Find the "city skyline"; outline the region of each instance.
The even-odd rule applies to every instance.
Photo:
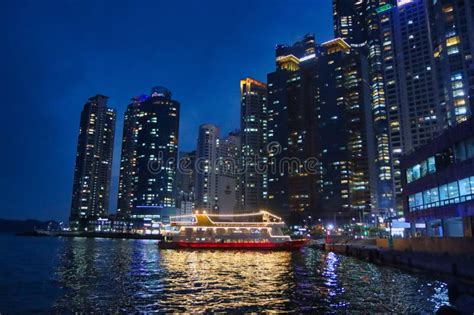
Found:
[[[0,0],[0,29],[4,31],[0,60],[3,109],[0,122],[2,129],[0,229],[1,283],[0,313],[245,313],[319,313],[474,314],[474,50],[474,0],[258,0],[226,1],[88,0]]]
[[[336,215],[346,222],[374,223],[397,219],[402,220],[415,208],[413,200],[410,210],[406,207],[407,197],[402,195],[404,181],[408,181],[399,161],[433,139],[445,129],[470,119],[471,108],[469,100],[474,80],[471,69],[472,53],[469,16],[461,14],[465,4],[447,0],[439,7],[422,0],[398,1],[393,0],[365,1],[351,7],[343,0],[334,0],[333,5],[334,37],[326,41],[318,39],[311,31],[290,44],[280,41],[275,47],[275,72],[267,72],[267,82],[254,79],[251,71],[240,80],[240,129],[230,138],[220,138],[223,132],[234,129],[233,105],[226,106],[217,98],[226,89],[219,86],[230,78],[220,74],[218,82],[212,81],[212,68],[200,76],[204,79],[182,94],[203,92],[217,97],[214,102],[196,95],[205,105],[185,111],[195,117],[190,124],[180,114],[181,102],[171,98],[171,90],[163,84],[153,86],[150,95],[135,93],[125,115],[120,162],[120,176],[117,207],[113,202],[109,205],[112,176],[116,109],[111,105],[107,112],[113,113],[113,122],[104,124],[102,114],[108,97],[101,93],[89,98],[81,115],[76,157],[70,223],[92,224],[91,229],[101,228],[103,217],[117,212],[117,218],[165,221],[169,214],[176,211],[176,176],[174,165],[178,152],[195,148],[197,161],[205,159],[205,173],[195,172],[195,209],[214,213],[270,209],[293,224],[311,219],[336,221]],[[284,169],[259,173],[247,168],[243,174],[224,175],[219,173],[223,166],[213,165],[228,158],[244,166],[281,165],[284,159],[293,169],[292,159],[298,159],[296,170]],[[168,75],[182,75],[193,81],[192,66],[204,66],[201,62],[188,64],[184,61]],[[175,58],[176,45],[161,45],[164,34],[155,41]],[[196,147],[191,130],[197,122],[201,124]],[[446,31],[438,29],[434,19],[441,15]],[[315,159],[316,173],[310,172],[303,166]],[[446,153],[448,159],[461,159],[461,152]],[[187,36],[189,44],[187,52],[196,50],[192,36]],[[247,157],[260,154],[259,162],[247,161]],[[61,169],[55,165],[49,175],[61,174]],[[437,226],[441,218],[437,217],[426,224]],[[269,151],[268,146],[278,143],[279,151]],[[180,142],[180,126],[184,123],[186,127]],[[226,65],[238,63],[229,55]],[[250,82],[256,86],[243,88],[242,82]],[[432,197],[416,197],[416,204]],[[231,108],[221,117],[219,108]],[[149,163],[158,163],[157,169]],[[107,71],[95,75],[108,75]]]
[[[131,97],[148,92],[152,86],[161,85],[168,87],[182,104],[182,117],[180,132],[180,151],[194,150],[198,127],[201,123],[212,123],[221,126],[224,134],[239,127],[239,80],[248,76],[265,81],[266,75],[273,67],[274,47],[280,43],[293,42],[308,32],[314,32],[319,43],[332,38],[331,1],[321,2],[316,12],[303,10],[312,3],[303,1],[291,5],[302,12],[298,21],[282,24],[269,23],[261,19],[262,15],[270,20],[273,15],[288,19],[292,13],[286,11],[285,3],[276,3],[270,8],[264,2],[253,4],[253,11],[243,10],[240,5],[222,4],[203,9],[191,2],[186,10],[172,5],[154,4],[156,10],[180,11],[183,19],[190,19],[184,26],[166,27],[166,21],[146,21],[146,17],[154,11],[134,8],[124,3],[110,7],[106,2],[92,5],[93,9],[78,15],[88,7],[67,3],[53,6],[39,6],[33,3],[26,7],[13,3],[6,4],[4,21],[9,25],[15,25],[7,39],[10,49],[3,51],[2,63],[10,80],[2,84],[5,91],[6,114],[2,116],[2,124],[9,135],[2,139],[3,144],[21,155],[21,160],[12,155],[2,155],[2,164],[10,166],[2,177],[3,205],[0,211],[1,218],[25,219],[30,218],[67,220],[71,199],[75,149],[79,127],[79,113],[87,98],[98,93],[109,96],[109,106],[117,110],[110,208],[113,213],[116,209],[123,115]],[[116,30],[106,26],[96,29],[92,27],[123,16],[129,18]],[[26,109],[28,113],[19,122],[10,119]],[[26,78],[39,78],[35,84],[25,87]],[[239,18],[229,16],[228,12],[240,10]],[[33,17],[37,14],[49,18],[47,22]],[[54,18],[64,25],[61,29],[56,28]],[[187,36],[189,40],[189,47],[180,41]],[[248,23],[257,26],[251,31],[246,30]],[[196,39],[189,29],[203,36]],[[15,41],[15,35],[19,38],[25,37],[29,40]],[[161,36],[151,39],[155,32]],[[46,49],[48,45],[55,48],[51,51]],[[36,23],[42,26],[37,28],[31,27]],[[44,140],[37,141],[32,134]],[[151,3],[143,3],[151,9]],[[7,130],[15,130],[12,136]],[[101,15],[106,9],[107,17]],[[171,70],[177,66],[181,71]],[[22,197],[26,190],[28,198]],[[58,171],[48,172],[55,167]]]

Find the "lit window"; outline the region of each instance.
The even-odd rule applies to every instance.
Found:
[[[458,46],[452,46],[454,47],[449,47],[447,52],[449,56],[450,55],[451,55],[459,53],[459,49]]]
[[[443,11],[444,13],[448,13],[453,11],[453,6],[451,5],[447,5],[443,7]]]
[[[459,36],[453,36],[455,37],[451,37],[446,40],[446,46],[448,47],[459,44],[460,43],[460,39]]]

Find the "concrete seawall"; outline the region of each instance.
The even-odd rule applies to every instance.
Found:
[[[447,253],[452,254],[459,254],[474,255],[474,238],[452,237],[425,237],[423,238],[393,239],[393,249],[399,251],[407,251],[428,253],[443,254]],[[387,249],[389,248],[388,239],[378,238],[375,243],[377,247]]]
[[[457,277],[464,280],[474,280],[474,252],[470,249],[474,244],[473,240],[463,240],[453,246],[454,250],[447,244],[458,241],[455,240],[407,239],[394,240],[394,249],[388,249],[388,240],[384,239],[379,239],[372,242],[358,243],[359,242],[335,243],[325,244],[325,250],[332,251],[374,263],[379,264],[416,269],[440,273]],[[422,246],[428,243],[428,246]]]

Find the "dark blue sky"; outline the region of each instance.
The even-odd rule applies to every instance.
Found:
[[[332,38],[331,0],[246,1],[104,1],[66,0],[62,1],[4,0],[0,2],[1,136],[1,185],[0,218],[68,219],[70,205],[73,171],[80,112],[88,97],[100,93],[110,97],[109,104],[116,109],[118,114],[112,190],[111,211],[115,211],[120,144],[124,109],[132,96],[148,93],[152,86],[163,85],[171,89],[174,98],[181,102],[180,150],[192,150],[195,145],[198,126],[202,123],[216,123],[226,132],[239,127],[239,79],[248,76],[265,81],[267,73],[274,69],[274,46],[279,43],[290,43],[309,32],[314,32],[319,42]]]

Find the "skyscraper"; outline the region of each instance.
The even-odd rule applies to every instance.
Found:
[[[448,123],[464,120],[469,110],[465,105],[467,100],[464,96],[468,87],[468,62],[462,62],[464,53],[472,49],[466,32],[469,24],[469,10],[465,10],[464,2],[411,0],[387,1],[378,0],[352,1],[355,6],[347,6],[347,0],[334,0],[335,25],[343,24],[347,25],[346,15],[351,15],[353,20],[357,17],[365,15],[363,26],[354,28],[335,28],[337,36],[341,36],[351,43],[365,28],[367,45],[364,49],[368,55],[370,75],[369,82],[372,92],[372,106],[377,153],[378,187],[377,208],[383,212],[395,206],[390,206],[391,185],[396,195],[396,209],[401,211],[401,177],[399,165],[401,156],[430,141],[446,123],[444,118],[447,107]],[[459,50],[460,34],[464,33],[463,49]],[[365,5],[365,13],[361,14],[360,5]],[[430,11],[431,23],[427,17]],[[453,56],[459,52],[458,57]]]
[[[188,152],[180,152],[179,156],[179,160],[183,162],[182,166],[182,170],[178,170],[177,173],[176,183],[178,192],[182,191],[184,193],[190,194],[194,194],[195,178],[195,172],[196,152],[195,150]]]
[[[220,134],[220,130],[217,126],[210,124],[204,124],[199,127],[196,155],[196,166],[195,189],[195,201],[196,209],[208,211],[208,213],[217,212],[217,193],[218,187],[216,170],[218,158],[218,150]]]
[[[245,213],[267,208],[267,172],[259,170],[258,165],[266,164],[267,160],[267,153],[266,149],[267,141],[267,109],[266,105],[267,95],[267,88],[266,84],[251,78],[245,78],[240,81],[241,113],[241,133],[242,161],[244,165],[245,172],[241,175],[242,206]]]
[[[171,91],[163,87],[153,87],[150,96],[143,96],[133,101],[125,114],[123,147],[122,152],[120,181],[119,188],[119,201],[120,213],[124,215],[138,218],[147,217],[160,218],[164,211],[175,208],[176,169],[178,140],[180,103],[172,98]]]
[[[388,112],[386,102],[385,83],[383,71],[382,47],[380,29],[379,12],[390,8],[395,4],[396,0],[333,0],[333,12],[335,37],[344,39],[351,46],[367,56],[369,75],[368,80],[364,81],[371,92],[372,127],[375,141],[374,145],[376,150],[375,163],[376,177],[370,182],[373,188],[371,196],[372,212],[385,215],[391,212],[395,206],[395,189],[394,185],[388,119]]]
[[[223,214],[231,214],[239,211],[241,206],[240,201],[241,196],[239,171],[240,163],[240,137],[238,132],[232,132],[222,139],[220,137],[220,129],[216,126],[212,124],[204,124],[199,127],[199,134],[197,143],[195,173],[195,206],[198,211],[207,211],[208,213]]]
[[[317,144],[317,156],[323,170],[319,175],[317,185],[317,194],[316,215],[320,218],[333,221],[334,218],[338,223],[358,221],[371,211],[371,187],[368,179],[374,180],[375,172],[373,165],[369,169],[369,161],[374,161],[375,154],[370,102],[370,90],[365,82],[368,78],[367,61],[365,56],[354,50],[342,39],[335,39],[321,44],[321,54],[317,62],[316,88]]]
[[[122,141],[120,166],[119,185],[118,195],[117,214],[119,217],[126,218],[130,216],[134,207],[134,199],[136,187],[135,177],[136,173],[136,150],[138,129],[136,127],[138,114],[141,100],[145,100],[148,96],[144,95],[145,96],[132,98],[132,103],[128,105],[127,109],[124,116],[124,123]]]
[[[372,111],[377,153],[376,159],[378,175],[377,186],[376,210],[386,213],[387,209],[394,208],[392,188],[396,196],[396,208],[401,214],[401,188],[400,157],[431,141],[444,127],[459,123],[470,117],[472,112],[472,96],[474,89],[474,75],[472,57],[474,49],[473,20],[474,5],[472,0],[437,0],[433,1],[415,0],[334,0],[334,27],[336,35],[345,39],[348,43],[361,49],[367,53],[369,68],[369,84],[372,91]],[[361,37],[365,32],[366,45],[359,46]],[[362,17],[363,23],[358,23]]]
[[[267,76],[268,86],[268,99],[267,103],[268,117],[268,162],[269,166],[268,179],[268,197],[269,209],[273,212],[285,217],[291,216],[296,219],[302,215],[310,213],[315,209],[316,178],[315,174],[306,172],[303,164],[309,158],[314,158],[316,153],[315,118],[315,84],[316,68],[315,63],[319,54],[314,35],[308,33],[303,39],[291,45],[278,45],[276,49],[276,70]]]
[[[196,150],[189,152],[180,152],[179,157],[179,161],[177,165],[176,182],[177,189],[176,198],[176,205],[179,210],[179,214],[183,215],[187,214],[191,214],[194,209],[195,189],[195,172],[196,154]]]
[[[437,80],[431,43],[428,19],[424,0],[412,0],[410,1],[398,1],[398,5],[379,11],[383,64],[383,72],[385,84],[386,105],[388,109],[391,154],[398,212],[402,211],[400,159],[402,155],[407,154],[419,147],[430,142],[440,132],[444,119],[444,111],[440,106]]]
[[[217,171],[217,198],[216,207],[219,214],[233,214],[240,211],[240,205],[241,195],[239,171],[240,151],[241,147],[240,140],[240,136],[238,132],[232,132],[219,141]]]
[[[108,211],[114,139],[116,115],[115,110],[107,106],[108,97],[101,95],[97,95],[89,98],[88,102],[84,106],[81,115],[76,157],[73,186],[70,220],[72,228],[82,228],[84,219],[107,215]]]

